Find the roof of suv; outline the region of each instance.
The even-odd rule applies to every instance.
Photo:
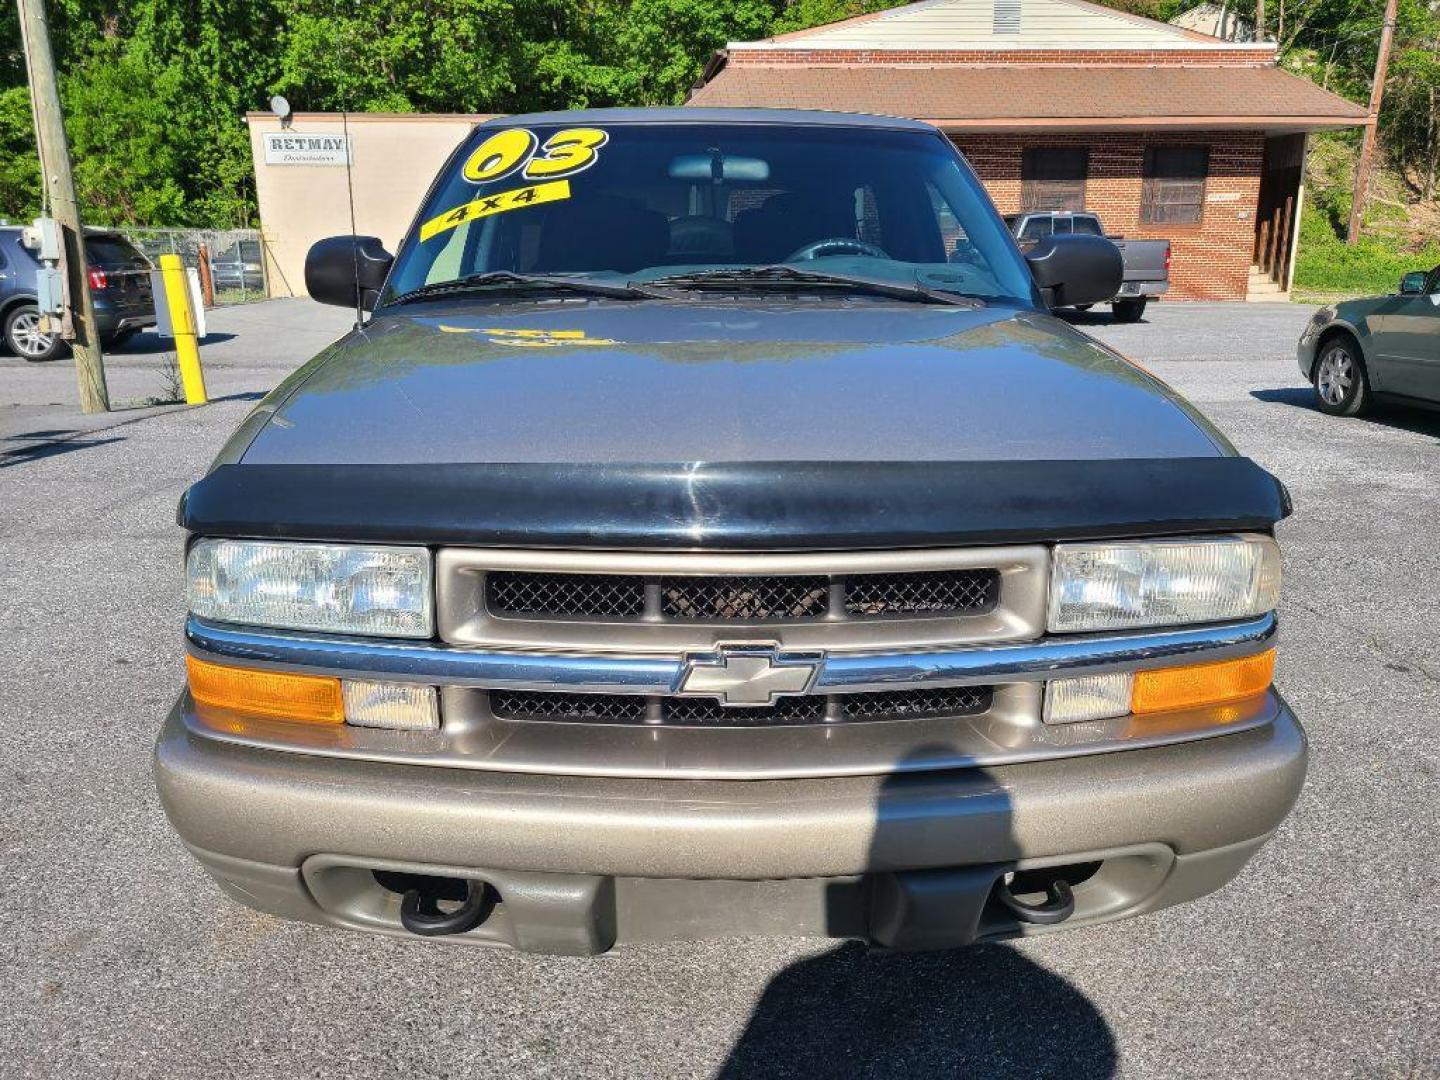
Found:
[[[702,124],[706,123],[841,127],[901,130],[937,133],[938,129],[927,123],[906,118],[856,113],[794,109],[675,107],[614,108],[556,111],[498,116],[482,122],[479,127],[589,123],[598,125],[633,124]]]

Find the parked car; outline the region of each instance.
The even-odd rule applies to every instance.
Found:
[[[247,292],[264,292],[264,282],[259,241],[241,239],[211,258],[212,281],[216,290],[241,290]]]
[[[151,262],[120,233],[87,230],[85,239],[89,279],[99,334],[104,347],[117,346],[156,322],[150,280]],[[58,334],[41,332],[39,312],[36,303],[36,272],[42,265],[33,252],[22,244],[22,229],[17,226],[0,226],[0,321],[6,346],[12,354],[30,361],[53,360],[65,347]]]
[[[1440,267],[1407,273],[1393,295],[1350,300],[1318,309],[1302,334],[1296,351],[1301,372],[1314,388],[1318,408],[1332,415],[1358,416],[1377,403],[1440,405]]]
[[[1106,922],[1192,899],[1223,885],[1267,842],[1297,797],[1306,767],[1305,735],[1272,684],[1280,565],[1271,527],[1289,511],[1284,489],[1161,382],[1048,312],[1111,297],[1122,273],[1114,246],[1096,236],[1048,236],[1022,256],[977,179],[943,134],[917,121],[810,112],[683,108],[530,114],[481,123],[444,167],[394,259],[374,237],[333,237],[313,246],[304,276],[312,298],[373,313],[264,398],[181,502],[188,584],[187,684],[159,734],[154,764],[162,805],[189,849],[233,899],[278,915],[353,929],[555,953],[599,953],[626,941],[764,934],[832,935],[900,949],[936,948]]]
[[[1098,216],[1092,213],[1060,211],[1033,211],[1005,216],[1005,221],[1023,248],[1048,236],[1076,234],[1108,237],[1120,250],[1124,267],[1123,280],[1117,293],[1110,301],[1114,317],[1120,322],[1136,322],[1143,316],[1149,298],[1167,292],[1171,250],[1169,240],[1135,240],[1106,234]]]

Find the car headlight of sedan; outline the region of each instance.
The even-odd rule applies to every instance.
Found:
[[[1279,550],[1273,539],[1255,534],[1144,542],[1057,544],[1053,553],[1047,628],[1056,633],[1116,630],[1225,621],[1255,616],[1275,608],[1282,578]]]
[[[284,629],[413,638],[430,637],[434,622],[431,554],[425,547],[373,546],[269,541],[202,539],[191,546],[187,559],[187,590],[190,613],[206,619]]]

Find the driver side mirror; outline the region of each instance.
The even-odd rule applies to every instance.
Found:
[[[307,254],[304,272],[306,289],[312,299],[324,303],[372,311],[394,258],[376,236],[333,236],[316,242]]]
[[[1124,274],[1122,257],[1119,249],[1110,239],[1086,234],[1063,234],[1044,237],[1024,253],[1035,281],[1050,306],[1055,307],[1100,303],[1111,300],[1120,290]]]
[[[1427,275],[1427,271],[1413,271],[1405,273],[1400,282],[1399,295],[1418,295],[1422,293]]]

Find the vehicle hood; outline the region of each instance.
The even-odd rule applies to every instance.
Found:
[[[1006,307],[968,308],[801,296],[750,303],[707,299],[691,302],[563,301],[426,305],[379,316],[298,371],[262,403],[217,463],[278,464],[598,463],[647,462],[1076,460],[1215,456],[1234,452],[1217,432],[1158,380],[1051,316]]]

